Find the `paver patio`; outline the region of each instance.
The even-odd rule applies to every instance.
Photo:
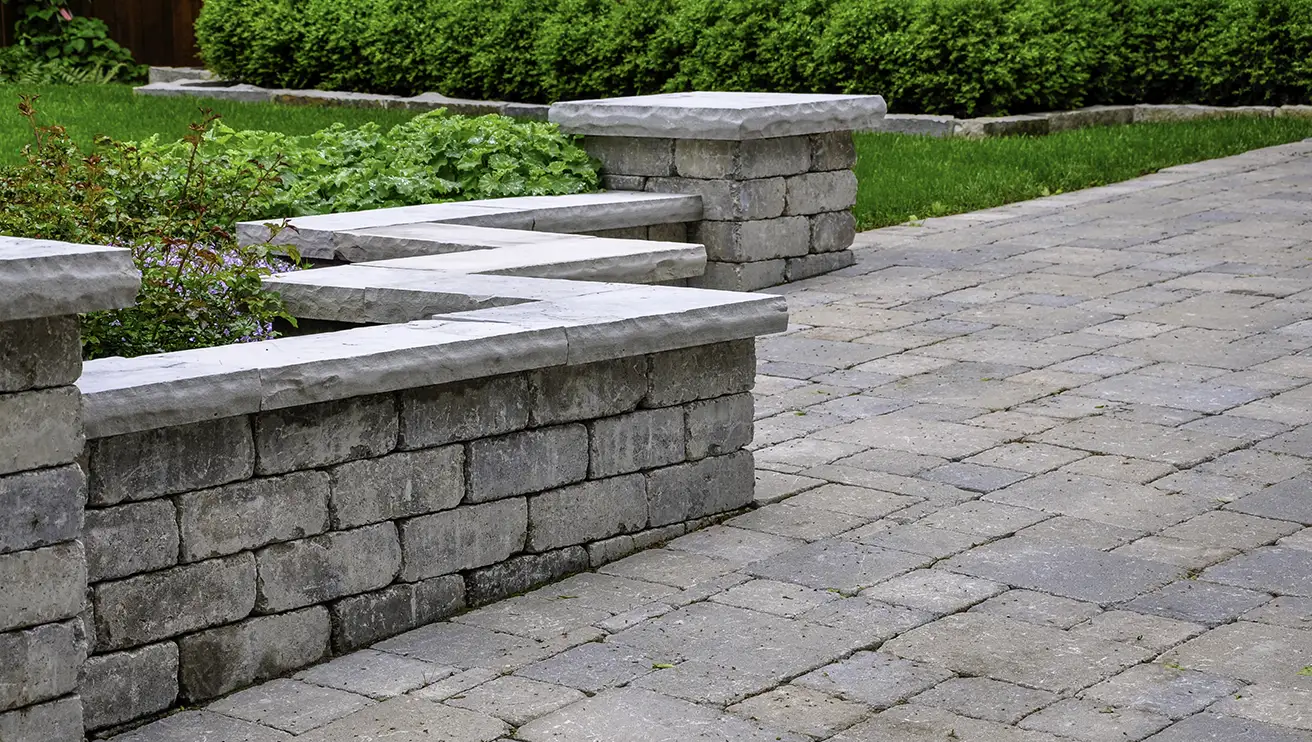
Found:
[[[759,509],[529,594],[476,610],[120,736],[119,742],[419,741],[640,742],[711,740],[1046,742],[1312,742],[1312,144],[1311,140],[1167,171],[1128,183],[861,235],[853,268],[779,289],[790,298],[792,329],[760,343],[756,439]]]

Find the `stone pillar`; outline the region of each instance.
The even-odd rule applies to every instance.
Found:
[[[689,231],[688,240],[706,245],[708,260],[705,275],[688,283],[707,288],[749,291],[803,279],[851,265],[855,223],[851,210],[856,197],[854,130],[872,129],[885,114],[885,102],[878,96],[695,92],[553,104],[549,117],[567,133],[584,135],[584,147],[602,163],[606,189],[699,194],[703,199],[703,219]]]
[[[81,373],[81,353],[77,313],[130,305],[135,298],[139,281],[128,250],[0,237],[0,739],[4,742],[71,742],[83,740],[82,706],[76,689],[89,642],[82,620],[87,584],[85,555],[80,540],[86,494],[85,477],[77,461],[84,445],[78,388],[73,384]]]

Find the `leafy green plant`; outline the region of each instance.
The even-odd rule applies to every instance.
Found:
[[[136,80],[144,77],[144,67],[135,63],[130,52],[109,37],[107,25],[99,19],[75,15],[55,0],[21,0],[17,2],[19,17],[15,25],[16,43],[0,53],[0,79],[27,84],[78,84]],[[0,0],[7,4],[12,0]]]

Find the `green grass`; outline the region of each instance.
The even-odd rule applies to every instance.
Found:
[[[202,106],[221,114],[223,122],[234,128],[272,130],[298,135],[311,133],[339,121],[353,127],[373,120],[386,128],[411,118],[419,112],[375,109],[308,107],[181,98],[137,97],[127,85],[23,86],[0,83],[0,165],[22,162],[21,148],[32,141],[29,126],[16,110],[21,93],[35,93],[41,96],[36,105],[40,123],[64,125],[74,140],[85,147],[101,134],[128,141],[144,139],[155,133],[178,140],[186,135],[188,123],[200,119]]]
[[[1078,130],[1041,137],[996,138],[983,140],[941,139],[890,134],[866,134],[857,136],[859,191],[856,212],[859,228],[866,229],[993,207],[1008,203],[1126,180],[1171,166],[1237,154],[1254,149],[1312,137],[1312,120],[1291,118],[1233,118],[1198,122],[1147,124]]]

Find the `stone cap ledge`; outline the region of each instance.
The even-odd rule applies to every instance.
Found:
[[[846,95],[700,91],[692,92],[561,102],[552,105],[547,118],[569,134],[620,137],[727,140],[736,141],[873,129],[888,111],[884,99],[876,95]]]
[[[787,327],[786,301],[780,296],[650,286],[439,316],[428,320],[125,359],[109,358],[87,362],[77,383],[83,395],[83,417],[89,439],[257,412],[568,364],[576,364],[747,338],[781,331]]]
[[[130,249],[103,246],[83,245],[55,241],[0,236],[0,321],[61,316],[126,307],[134,304],[140,285],[140,275],[133,262]]]

